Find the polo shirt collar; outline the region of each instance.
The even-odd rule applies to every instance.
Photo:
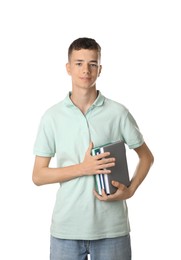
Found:
[[[98,95],[96,99],[92,105],[93,106],[95,106],[99,107],[97,106],[102,106],[104,102],[105,98],[98,89]],[[67,95],[65,99],[64,100],[64,104],[68,107],[73,107],[71,106],[75,107],[75,106],[71,99],[70,98],[71,94],[71,90]]]

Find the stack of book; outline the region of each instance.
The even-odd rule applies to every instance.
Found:
[[[107,144],[106,144],[92,149],[92,156],[94,156],[98,154],[106,152],[110,152],[110,156],[109,156],[105,158],[113,157],[116,159],[115,164],[115,166],[110,168],[111,172],[110,174],[98,174],[94,175],[95,179],[96,187],[96,189],[99,195],[102,195],[102,190],[103,188],[107,195],[108,195],[112,194],[116,192],[117,188],[112,185],[112,180],[117,181],[123,184],[128,187],[130,183],[128,168],[126,153],[125,145],[123,141],[119,141]]]

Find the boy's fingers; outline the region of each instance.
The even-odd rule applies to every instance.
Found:
[[[102,159],[106,157],[110,156],[110,152],[104,152],[106,153],[101,153],[97,155],[98,159]]]

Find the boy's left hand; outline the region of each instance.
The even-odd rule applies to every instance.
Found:
[[[94,193],[95,197],[101,201],[112,201],[125,200],[131,197],[132,196],[130,192],[129,187],[127,187],[121,183],[120,183],[116,181],[112,181],[112,185],[116,187],[117,189],[117,190],[114,194],[108,195],[105,193],[104,189],[102,189],[102,196],[100,195],[94,190]]]

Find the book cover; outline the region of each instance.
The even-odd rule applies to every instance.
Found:
[[[92,155],[96,155],[97,154],[106,152],[110,152],[110,156],[108,157],[113,157],[116,159],[115,166],[110,168],[111,172],[110,174],[101,174],[95,175],[96,189],[99,194],[102,195],[102,189],[104,189],[107,195],[112,194],[116,192],[117,188],[112,185],[112,180],[117,181],[125,185],[125,186],[129,186],[130,182],[128,168],[125,145],[123,141],[119,141],[115,142],[100,146],[92,149]]]

